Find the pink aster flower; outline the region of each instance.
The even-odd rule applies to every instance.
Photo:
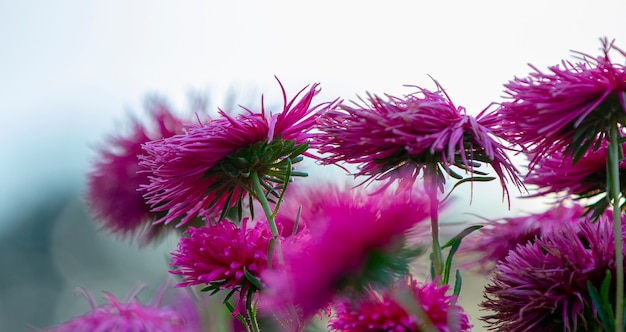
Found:
[[[144,149],[147,155],[142,158],[141,164],[152,173],[149,185],[145,186],[145,196],[153,211],[167,213],[158,221],[167,223],[181,218],[180,226],[199,214],[207,217],[224,216],[229,208],[241,204],[245,196],[253,194],[254,176],[258,177],[267,195],[275,195],[286,176],[302,175],[292,170],[292,165],[301,160],[305,152],[319,113],[333,107],[334,102],[311,106],[313,97],[320,91],[315,83],[299,100],[297,98],[304,89],[288,102],[283,88],[284,105],[282,112],[276,114],[268,113],[262,103],[260,112],[256,113],[245,108],[246,113],[234,117],[220,111],[221,117],[199,126],[189,126],[185,134],[145,144]]]
[[[428,216],[428,201],[424,195],[416,192],[395,193],[387,192],[377,195],[368,195],[360,191],[338,192],[329,191],[317,199],[323,199],[327,203],[317,205],[321,210],[312,213],[302,212],[303,220],[309,228],[296,236],[288,238],[283,244],[284,254],[284,265],[281,271],[273,270],[264,274],[268,287],[265,296],[266,307],[280,311],[293,305],[298,313],[298,321],[303,322],[320,309],[326,307],[337,292],[348,289],[357,289],[369,283],[388,283],[392,276],[408,273],[408,261],[415,256],[415,249],[403,247],[406,233]],[[307,220],[307,216],[312,216],[316,220]]]
[[[152,222],[157,219],[157,214],[151,212],[139,190],[140,186],[148,184],[148,173],[140,172],[139,155],[143,153],[141,145],[148,142],[182,133],[182,121],[174,116],[167,105],[160,99],[148,99],[147,106],[152,121],[151,126],[146,126],[134,120],[132,131],[127,135],[120,135],[109,139],[106,145],[100,149],[98,158],[88,176],[88,183],[86,196],[89,208],[97,220],[101,222],[105,229],[120,235],[129,235],[140,234],[140,242],[146,244],[162,231],[163,227],[150,227]]]
[[[549,156],[545,156],[538,160],[535,165],[525,177],[525,182],[530,185],[536,186],[537,192],[530,197],[554,194],[560,199],[564,197],[587,198],[596,198],[595,203],[591,204],[589,208],[602,213],[608,206],[609,201],[606,197],[607,161],[607,143],[603,142],[597,151],[588,150],[578,162],[574,163],[573,157],[558,152]],[[619,164],[620,172],[626,169],[626,161],[622,160]]]
[[[439,91],[434,92],[418,87],[419,91],[402,98],[386,95],[386,99],[375,95],[368,94],[368,101],[364,105],[354,104],[354,106],[343,104],[337,109],[327,112],[320,120],[323,133],[315,144],[324,155],[323,164],[357,164],[358,172],[354,175],[367,177],[367,181],[373,180],[402,179],[407,185],[411,185],[422,170],[438,175],[436,181],[441,191],[445,181],[443,174],[448,174],[458,179],[463,178],[454,171],[453,167],[467,173],[472,177],[486,174],[479,170],[479,162],[489,163],[500,179],[505,194],[509,195],[506,184],[509,180],[519,187],[523,185],[516,175],[516,170],[505,153],[504,149],[496,140],[491,127],[496,125],[498,121],[495,115],[482,112],[476,117],[467,115],[464,108],[455,106],[436,81]]]
[[[583,220],[584,208],[578,204],[568,202],[564,202],[541,213],[529,214],[524,216],[495,219],[488,222],[479,230],[466,238],[462,243],[459,254],[476,258],[468,258],[467,266],[476,267],[477,262],[482,272],[491,272],[497,262],[502,260],[514,249],[519,245],[524,245],[529,242],[548,233],[559,231],[567,227],[577,228],[579,223]]]
[[[449,290],[449,285],[437,285],[437,282],[419,283],[412,279],[404,279],[395,284],[392,289],[381,292],[377,292],[371,289],[361,297],[355,300],[349,299],[338,301],[335,313],[329,322],[329,326],[333,331],[354,332],[379,331],[391,331],[414,332],[425,331],[424,327],[428,325],[442,332],[463,332],[470,331],[471,327],[468,316],[464,313],[463,308],[455,304],[457,297],[446,294]],[[398,298],[410,294],[410,300],[419,306],[421,313],[409,313]]]
[[[608,131],[607,127],[626,121],[626,101],[624,96],[626,91],[626,68],[622,63],[613,63],[608,54],[614,50],[626,56],[624,52],[606,39],[602,39],[603,54],[595,58],[578,52],[582,57],[582,62],[574,64],[564,61],[559,65],[549,67],[549,72],[543,72],[531,65],[534,71],[527,78],[516,78],[505,85],[509,101],[502,103],[500,110],[504,123],[503,127],[511,140],[534,153],[531,167],[543,157],[564,149],[572,155],[581,155]]]
[[[78,317],[54,327],[42,330],[46,332],[77,332],[88,331],[127,332],[151,332],[155,331],[172,332],[197,332],[201,331],[200,321],[192,298],[188,294],[184,298],[179,298],[178,307],[161,306],[161,299],[165,291],[166,284],[157,294],[150,305],[143,305],[136,297],[143,287],[139,287],[130,293],[125,301],[121,302],[111,294],[105,292],[104,297],[107,301],[105,305],[97,306],[92,296],[85,289],[79,289],[90,303],[92,311]]]
[[[173,269],[169,272],[182,276],[182,280],[175,286],[180,287],[202,284],[210,286],[210,290],[219,290],[226,289],[245,294],[240,297],[240,301],[245,300],[245,295],[249,290],[256,291],[258,286],[251,282],[246,276],[245,270],[259,281],[262,281],[261,274],[267,267],[267,256],[269,242],[272,236],[266,223],[258,223],[252,227],[248,227],[245,218],[241,227],[226,221],[198,228],[190,226],[186,232],[184,237],[180,239],[177,250],[172,252],[171,263]]]
[[[615,277],[614,236],[611,213],[603,214],[596,223],[587,221],[580,223],[578,228],[566,227],[559,231],[549,233],[524,246],[520,245],[495,267],[495,272],[485,290],[485,300],[480,306],[493,312],[481,318],[490,325],[489,329],[501,331],[539,332],[558,331],[598,330],[597,310],[594,306],[587,287],[588,282],[599,290],[608,269]]]

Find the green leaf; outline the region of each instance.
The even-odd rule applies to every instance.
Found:
[[[450,247],[450,249],[444,265],[443,282],[444,284],[448,284],[450,276],[450,272],[453,260],[454,255],[460,246],[462,241],[466,236],[479,229],[483,227],[482,225],[475,225],[466,228],[440,248],[442,249]]]
[[[256,277],[250,273],[246,267],[244,266],[243,270],[247,280],[257,289],[261,290],[263,287],[262,283]]]
[[[455,276],[455,283],[453,291],[453,295],[456,297],[458,297],[460,293],[462,285],[462,278],[459,270],[457,268]]]

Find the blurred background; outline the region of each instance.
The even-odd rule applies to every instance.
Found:
[[[141,281],[149,285],[141,297],[148,298],[165,279],[169,253],[177,243],[169,238],[157,246],[138,248],[136,244],[109,236],[90,218],[84,203],[85,175],[95,157],[95,151],[108,135],[125,132],[130,116],[142,117],[144,97],[156,93],[165,97],[180,114],[189,112],[189,93],[204,95],[212,108],[225,104],[229,95],[243,98],[234,102],[257,107],[262,92],[269,102],[281,102],[281,94],[273,76],[278,76],[291,96],[307,84],[321,82],[322,91],[317,100],[354,99],[366,92],[400,94],[414,92],[404,84],[436,89],[429,75],[444,86],[454,102],[474,114],[501,98],[504,82],[529,72],[528,62],[542,69],[570,58],[570,49],[597,55],[601,37],[615,38],[619,47],[626,48],[625,1],[564,1],[370,1],[326,0],[310,1],[168,1],[164,0],[102,1],[59,0],[55,1],[0,0],[0,261],[0,331],[26,331],[26,326],[47,327],[88,311],[88,303],[74,291],[76,286],[86,287],[101,302],[101,291],[109,291],[120,298]],[[470,212],[489,218],[545,208],[539,202],[514,200],[509,211],[501,199],[501,192],[495,183],[474,194],[472,205],[461,199],[455,222],[477,222]],[[477,331],[481,331],[480,313],[471,306],[481,300],[481,287],[466,286],[462,295]]]

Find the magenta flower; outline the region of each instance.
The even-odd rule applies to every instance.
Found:
[[[329,322],[329,326],[333,331],[354,332],[379,331],[393,331],[414,332],[425,331],[424,326],[428,324],[442,332],[469,332],[472,326],[467,315],[460,306],[455,304],[457,297],[445,294],[450,290],[448,285],[439,285],[435,282],[421,284],[411,279],[403,279],[391,289],[381,293],[371,290],[356,300],[348,299],[340,301],[336,304],[336,311]],[[408,293],[415,304],[419,306],[423,315],[428,319],[428,323],[418,314],[414,312],[409,313],[398,298],[406,294],[402,293]]]
[[[595,202],[588,207],[596,211],[596,215],[605,211],[608,206],[609,201],[606,197],[607,161],[607,145],[605,141],[596,151],[588,150],[580,160],[574,163],[572,156],[568,156],[563,153],[557,153],[543,157],[537,161],[533,169],[526,175],[525,180],[527,184],[536,186],[538,191],[530,197],[556,194],[562,197],[589,198],[594,198]],[[626,161],[622,160],[619,164],[620,172],[626,169]],[[626,179],[622,179],[620,187],[624,190]]]
[[[78,289],[87,299],[91,306],[92,311],[54,327],[48,328],[42,331],[51,332],[102,331],[113,332],[151,332],[155,331],[172,332],[198,332],[202,330],[196,308],[190,295],[186,295],[183,302],[178,302],[182,307],[161,306],[160,302],[165,289],[161,289],[150,305],[143,305],[136,297],[143,287],[136,289],[130,293],[125,301],[121,302],[111,294],[104,292],[104,298],[109,302],[98,307],[92,297],[86,290]],[[183,297],[178,299],[182,301]]]
[[[510,101],[504,102],[500,110],[504,123],[503,127],[512,141],[534,153],[531,167],[545,156],[564,150],[572,155],[580,156],[609,130],[610,126],[626,122],[626,101],[624,95],[626,91],[626,67],[619,63],[613,63],[609,56],[610,51],[615,50],[625,56],[626,54],[606,39],[602,39],[603,54],[595,58],[577,52],[582,58],[582,62],[574,64],[563,61],[561,66],[549,66],[549,72],[545,73],[531,65],[534,71],[527,78],[516,78],[505,85]]]
[[[284,264],[282,271],[274,270],[264,273],[268,287],[265,295],[266,306],[279,311],[292,304],[297,308],[299,321],[303,322],[320,309],[326,307],[337,292],[348,289],[358,289],[369,283],[388,283],[393,276],[402,275],[408,272],[408,262],[415,254],[416,249],[403,247],[406,233],[428,216],[428,201],[424,195],[416,192],[394,193],[387,192],[377,195],[368,195],[361,192],[352,191],[346,192],[328,191],[315,199],[326,200],[326,204],[315,204],[322,210],[311,212],[303,211],[302,217],[308,228],[283,242]],[[309,215],[316,220],[307,220]]]
[[[182,121],[172,114],[169,108],[161,99],[148,99],[147,106],[152,122],[152,127],[134,121],[132,131],[127,135],[122,135],[110,138],[105,146],[100,149],[98,158],[88,176],[88,183],[86,197],[89,208],[97,220],[101,222],[105,229],[122,236],[140,234],[140,243],[147,243],[163,231],[163,227],[151,227],[151,223],[157,219],[157,214],[152,212],[139,191],[140,186],[149,184],[148,173],[140,172],[139,155],[143,153],[141,145],[150,141],[182,133]]]
[[[180,239],[177,250],[172,252],[171,263],[173,269],[169,272],[182,276],[182,280],[175,286],[180,287],[202,284],[210,286],[210,290],[219,290],[226,289],[245,294],[240,296],[240,301],[245,300],[245,295],[249,290],[255,291],[259,288],[246,277],[246,271],[258,280],[262,282],[261,273],[267,268],[267,256],[269,242],[272,236],[266,223],[258,223],[252,227],[248,227],[245,218],[243,224],[239,227],[230,222],[222,222],[198,228],[190,226],[186,232],[184,237]]]
[[[548,233],[557,232],[567,227],[577,229],[579,223],[583,220],[584,208],[578,204],[564,202],[544,212],[517,217],[502,218],[488,221],[481,229],[467,237],[462,243],[459,254],[471,257],[464,265],[473,268],[478,267],[483,272],[491,272],[497,262],[502,260],[519,245],[524,245],[529,242]]]
[[[614,236],[611,213],[605,213],[594,224],[588,220],[579,224],[579,228],[573,227],[564,227],[561,231],[548,233],[534,241],[518,247],[496,266],[495,272],[485,290],[486,300],[480,305],[485,309],[494,312],[481,318],[490,325],[490,329],[501,331],[547,331],[575,331],[579,330],[592,331],[598,328],[597,310],[594,306],[587,287],[588,282],[599,290],[608,269],[615,277]]]
[[[320,135],[316,145],[321,153],[326,154],[322,160],[323,164],[332,164],[345,163],[358,165],[358,172],[354,175],[367,177],[367,181],[373,180],[402,179],[408,186],[413,183],[422,170],[436,174],[439,188],[443,191],[444,174],[446,173],[458,179],[463,178],[453,170],[453,166],[471,175],[486,175],[478,169],[478,162],[489,163],[499,177],[505,194],[509,195],[506,184],[509,180],[519,187],[523,185],[516,175],[516,170],[507,156],[502,146],[496,141],[491,128],[499,122],[493,115],[483,112],[477,117],[467,115],[464,108],[455,106],[437,83],[439,89],[436,93],[420,87],[418,92],[401,98],[386,95],[387,100],[375,95],[368,95],[369,104],[351,106],[343,104],[337,109],[325,113],[321,120],[321,129],[325,135]]]
[[[220,111],[221,117],[203,125],[189,127],[185,134],[145,144],[144,149],[148,155],[142,158],[141,164],[152,173],[149,185],[145,186],[145,196],[153,211],[167,213],[158,221],[168,223],[181,218],[180,226],[198,215],[208,217],[224,216],[229,208],[240,204],[248,194],[256,195],[253,191],[256,175],[268,196],[278,195],[287,176],[303,175],[292,170],[292,165],[301,160],[313,135],[311,131],[314,127],[319,113],[333,107],[333,102],[311,106],[312,99],[320,91],[315,83],[298,102],[299,92],[289,103],[283,88],[284,106],[282,112],[277,114],[268,113],[262,103],[259,114],[246,109],[246,113],[233,117]]]

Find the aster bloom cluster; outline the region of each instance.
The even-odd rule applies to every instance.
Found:
[[[171,253],[169,272],[179,278],[175,287],[204,292],[223,303],[239,327],[251,332],[266,330],[301,331],[321,323],[333,331],[470,331],[470,318],[459,304],[463,267],[490,275],[481,308],[489,311],[481,318],[492,331],[530,331],[623,330],[624,260],[622,213],[624,185],[620,172],[626,165],[623,152],[626,117],[626,65],[613,63],[608,54],[626,54],[605,38],[598,58],[577,52],[579,63],[565,61],[543,73],[535,67],[528,78],[516,78],[505,85],[506,100],[493,110],[494,102],[474,116],[455,104],[437,80],[435,91],[414,85],[415,92],[400,97],[370,93],[360,103],[312,102],[321,91],[318,83],[304,88],[289,99],[281,82],[283,109],[269,111],[262,98],[260,109],[242,107],[240,114],[221,111],[214,117],[184,122],[173,116],[161,102],[151,114],[158,130],[151,131],[136,121],[132,135],[112,139],[89,175],[88,201],[96,217],[113,233],[127,235],[143,232],[146,243],[171,224],[181,228],[178,246]],[[503,200],[509,198],[511,184],[522,191],[529,184],[535,191],[526,197],[556,197],[545,212],[493,219],[444,239],[440,233],[440,216],[451,203],[447,199],[458,185],[499,179]],[[184,330],[191,320],[158,305],[144,306],[132,299],[122,303],[108,296],[109,305],[94,308],[92,313],[60,325],[79,330],[112,329],[115,324],[139,331]],[[339,166],[358,181],[306,182],[307,173],[295,168],[306,156],[316,160],[318,167]],[[508,154],[514,149],[529,157],[528,173],[521,179]],[[429,268],[415,264],[423,253],[428,253]]]

